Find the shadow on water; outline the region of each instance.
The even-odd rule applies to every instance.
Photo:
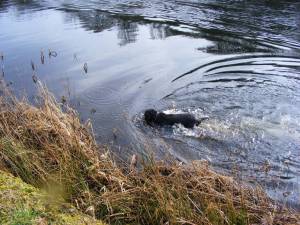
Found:
[[[300,132],[300,91],[300,3],[296,1],[233,1],[229,0],[181,1],[114,1],[82,0],[34,1],[0,1],[0,51],[4,56],[0,63],[2,72],[15,91],[27,93],[33,100],[35,95],[33,78],[43,80],[63,103],[68,102],[76,107],[83,119],[92,118],[96,135],[100,142],[111,146],[119,157],[126,160],[134,153],[144,154],[145,150],[154,150],[158,158],[170,154],[181,161],[206,160],[217,170],[265,186],[272,197],[299,208],[300,178],[299,148]],[[210,118],[191,131],[180,126],[154,129],[144,125],[142,115],[145,108],[156,108],[169,113],[188,112],[200,117]],[[48,57],[48,52],[56,52],[56,57]],[[34,63],[34,75],[32,69]]]

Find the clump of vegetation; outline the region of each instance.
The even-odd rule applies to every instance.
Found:
[[[10,174],[0,171],[0,220],[1,224],[17,225],[18,224],[26,225],[37,224],[63,224],[78,225],[82,224],[101,225],[105,224],[79,212],[72,205],[64,203],[61,199],[55,198],[47,193],[41,191],[25,183],[19,178],[14,177]]]
[[[197,161],[186,167],[175,162],[167,164],[150,160],[142,164],[139,170],[119,167],[112,159],[108,151],[98,147],[91,131],[91,126],[89,122],[83,125],[75,111],[67,106],[57,103],[54,97],[38,82],[39,90],[39,100],[35,106],[31,105],[24,99],[17,99],[6,90],[4,95],[0,99],[0,169],[11,173],[19,177],[24,181],[36,187],[44,188],[54,196],[62,197],[83,212],[112,224],[275,224],[294,224],[300,221],[298,214],[291,212],[283,207],[276,206],[261,189],[247,186],[238,183],[230,177],[220,175],[210,170],[208,166]],[[25,215],[30,217],[35,216],[35,211],[30,211]]]

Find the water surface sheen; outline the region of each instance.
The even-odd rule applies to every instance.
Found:
[[[254,183],[259,182],[273,198],[299,208],[300,184],[300,32],[300,2],[290,0],[262,0],[244,1],[222,0],[184,0],[149,1],[141,0],[56,0],[23,1],[3,0],[0,4],[0,51],[4,58],[0,60],[0,72],[10,86],[18,93],[26,92],[33,101],[36,91],[32,76],[46,83],[59,99],[64,98],[79,111],[82,119],[92,118],[96,137],[100,142],[111,146],[118,157],[127,160],[135,152],[142,154],[155,149],[156,156],[161,158],[169,154],[184,162],[195,160],[206,160],[217,170]],[[200,118],[205,117],[210,118],[192,131],[179,126],[156,129],[145,126],[142,120],[142,112],[148,108],[154,108],[171,113],[189,112]]]

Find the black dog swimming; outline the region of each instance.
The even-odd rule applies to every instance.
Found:
[[[166,125],[172,126],[175,124],[181,124],[185,127],[188,128],[192,128],[196,125],[197,127],[201,122],[203,120],[197,120],[193,115],[185,113],[183,114],[166,114],[162,112],[158,113],[156,110],[152,109],[147,109],[144,114],[144,118],[147,124],[151,126],[168,126]]]

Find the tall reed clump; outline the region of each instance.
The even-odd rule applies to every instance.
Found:
[[[78,114],[71,108],[59,104],[43,85],[38,82],[39,102],[34,106],[24,99],[18,99],[5,89],[0,99],[0,168],[22,178],[22,180],[37,187],[45,188],[51,193],[62,196],[79,209],[85,212],[112,224],[294,224],[299,222],[299,215],[277,206],[270,200],[262,190],[237,183],[232,178],[220,175],[210,170],[207,165],[197,162],[187,166],[182,166],[175,162],[167,165],[162,162],[149,161],[142,163],[141,168],[137,170],[130,170],[130,168],[122,168],[114,163],[108,151],[98,147],[91,131],[91,123],[81,124]]]

